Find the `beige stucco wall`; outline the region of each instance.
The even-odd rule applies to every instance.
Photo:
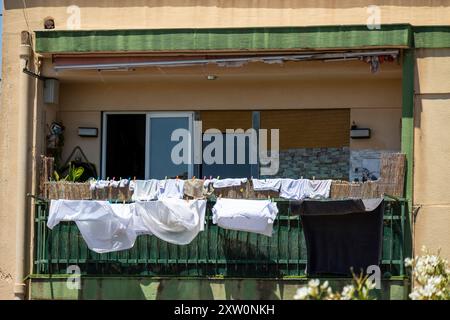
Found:
[[[175,0],[143,1],[136,0],[131,7],[128,1],[54,0],[26,0],[27,8],[23,11],[22,1],[5,0],[3,43],[3,74],[0,118],[0,299],[12,298],[15,260],[15,202],[17,198],[15,180],[17,145],[17,113],[19,61],[18,54],[21,30],[42,30],[44,17],[55,17],[57,29],[65,29],[68,16],[67,7],[74,4],[81,6],[81,27],[85,29],[216,27],[365,24],[368,17],[367,6],[375,2],[370,0],[329,1],[325,0],[287,1],[183,1]],[[30,108],[40,126],[35,126],[36,133],[30,143],[30,157],[39,155],[43,148],[44,120],[48,123],[56,117],[65,121],[69,133],[73,134],[79,125],[99,125],[100,110],[141,109],[179,109],[276,108],[321,108],[325,107],[352,108],[352,117],[362,124],[366,123],[380,133],[382,114],[385,110],[394,117],[389,122],[389,134],[397,131],[396,117],[401,103],[401,90],[400,81],[394,77],[373,83],[369,80],[357,81],[332,79],[311,81],[290,79],[281,82],[273,81],[240,83],[210,84],[196,82],[182,83],[171,82],[135,84],[105,83],[89,84],[63,83],[61,90],[61,108],[58,114],[54,107],[44,106],[38,98],[30,97]],[[432,124],[449,116],[448,109],[449,92],[445,86],[445,69],[437,68],[431,73],[420,67],[418,73],[431,80],[420,84],[433,94],[437,92],[445,95],[441,102],[427,96],[421,98],[425,116],[416,131],[416,185],[422,185],[422,189],[433,190],[434,185],[445,187],[442,177],[447,177],[449,172],[444,166],[449,157],[445,148],[434,150],[432,141],[440,141],[447,131]],[[381,23],[409,23],[417,25],[450,25],[450,3],[445,0],[426,1],[422,0],[377,0],[381,10]],[[443,225],[449,221],[445,213],[448,208],[449,196],[443,193],[438,205],[433,198],[423,200],[426,206],[419,215],[416,244],[424,243],[443,246],[449,243],[448,234]],[[98,162],[97,150],[100,140],[83,142],[72,136],[67,139],[69,144],[86,146],[88,155]],[[375,139],[373,147],[391,145],[386,136]],[[437,66],[449,58],[447,52],[441,60],[429,60]],[[433,169],[431,177],[440,177],[440,181],[430,180],[425,173]],[[436,157],[426,157],[427,150],[436,151]],[[433,84],[434,72],[442,79]],[[443,168],[440,176],[434,166]],[[416,191],[416,202],[421,201]],[[366,118],[362,108],[369,112]],[[244,94],[251,98],[245,102]],[[434,103],[439,103],[439,107],[433,108]],[[265,96],[258,95],[263,89]],[[32,175],[30,165],[30,185]]]
[[[421,246],[425,245],[433,250],[442,249],[442,254],[448,258],[450,257],[450,192],[447,184],[450,179],[450,85],[450,49],[439,49],[431,50],[417,50],[417,69],[418,79],[416,83],[415,122],[415,146],[414,205],[422,207],[418,212],[416,227],[415,238],[416,252],[420,252]]]
[[[228,1],[210,0],[159,0],[155,1],[145,0],[126,1],[114,0],[52,0],[26,0],[29,21],[31,29],[42,28],[43,19],[49,16],[55,18],[57,29],[65,29],[68,16],[67,8],[72,5],[77,5],[81,7],[81,26],[85,29],[149,28],[210,27],[274,26],[288,26],[358,24],[366,24],[369,16],[367,9],[370,5],[379,5],[382,24],[395,23],[410,23],[416,25],[444,25],[449,23],[450,11],[450,3],[445,0],[433,0],[429,1],[421,0],[351,0],[341,1],[319,0],[262,0],[258,1],[246,0],[232,0]],[[15,0],[5,0],[5,9],[22,9],[22,2]],[[17,15],[24,14],[18,10]]]

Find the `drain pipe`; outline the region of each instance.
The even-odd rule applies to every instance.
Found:
[[[18,130],[17,173],[17,191],[16,232],[16,266],[14,294],[16,300],[21,300],[25,299],[26,293],[26,285],[24,280],[26,276],[25,265],[26,250],[27,246],[26,241],[26,231],[28,212],[27,186],[28,184],[28,145],[29,139],[28,135],[29,107],[29,98],[30,84],[28,75],[21,71],[28,66],[32,52],[30,34],[26,31],[21,32],[20,59],[19,86],[18,109],[18,121],[17,126]]]

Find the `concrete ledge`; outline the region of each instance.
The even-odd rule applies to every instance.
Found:
[[[45,276],[33,277],[29,280],[30,292],[30,300],[96,300],[212,300],[292,300],[298,288],[307,284],[308,278],[271,279],[207,278],[173,278],[131,277],[80,277],[80,290],[68,288],[74,285],[73,279],[68,276],[59,276],[55,277]],[[409,292],[409,279],[398,278],[396,279],[382,280],[382,290],[376,290],[377,299],[386,300],[406,300]],[[328,280],[333,289],[337,290],[350,283],[352,279],[344,278],[323,279]]]

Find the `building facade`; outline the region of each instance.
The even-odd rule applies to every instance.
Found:
[[[234,278],[228,279],[157,277],[137,275],[131,279],[116,277],[89,277],[83,280],[84,292],[65,290],[65,279],[49,281],[45,275],[36,276],[36,212],[34,200],[26,194],[39,194],[40,156],[50,152],[49,130],[56,121],[65,127],[61,161],[67,160],[78,145],[101,177],[115,175],[164,178],[166,163],[159,157],[166,143],[152,128],[166,129],[195,119],[203,121],[203,129],[280,128],[280,177],[310,177],[352,180],[359,177],[358,167],[371,168],[383,152],[401,152],[407,155],[405,198],[408,204],[406,236],[410,253],[417,252],[424,245],[450,258],[450,195],[445,184],[450,178],[450,127],[450,1],[344,1],[99,1],[4,1],[4,10],[2,100],[0,110],[0,298],[27,297],[38,299],[63,298],[169,298],[180,297],[211,298],[236,297],[259,298],[291,298],[300,280]],[[383,297],[402,297],[405,279],[385,284],[389,291]],[[371,129],[371,139],[351,139],[349,134],[352,124]],[[199,172],[195,166],[186,168],[186,177],[214,175],[215,169],[205,167]],[[79,128],[97,129],[97,133],[90,137],[80,135]],[[126,127],[129,134],[125,138],[116,135],[120,127]],[[117,163],[114,159],[123,157],[133,160]],[[159,123],[161,115],[172,120]],[[255,175],[254,168],[241,168]]]

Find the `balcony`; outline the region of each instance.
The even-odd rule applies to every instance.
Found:
[[[221,277],[274,278],[305,277],[305,269],[307,261],[306,245],[300,216],[292,214],[288,200],[276,200],[280,212],[274,225],[274,234],[272,238],[254,234],[223,229],[212,223],[212,213],[213,201],[208,202],[205,230],[190,244],[186,246],[171,245],[153,236],[139,236],[133,249],[116,253],[98,254],[88,249],[75,223],[61,223],[52,231],[46,227],[49,202],[37,200],[36,207],[35,232],[34,275],[66,275],[68,266],[77,265],[80,269],[83,276],[95,276],[108,277],[120,276],[181,277]],[[381,269],[384,279],[406,276],[403,261],[408,255],[408,230],[407,202],[403,200],[386,199],[384,223]]]

